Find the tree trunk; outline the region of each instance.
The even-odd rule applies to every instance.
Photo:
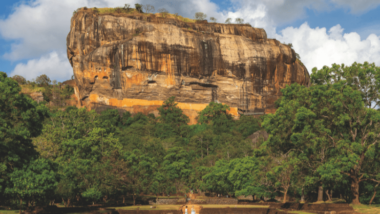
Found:
[[[351,176],[352,181],[351,184],[351,190],[353,198],[352,203],[353,204],[361,204],[359,200],[359,182],[356,176]]]
[[[323,201],[323,186],[319,186],[318,193],[318,197],[317,201],[319,202]]]
[[[77,194],[76,197],[77,202],[79,202],[80,198],[79,194],[78,196]]]
[[[21,214],[22,210],[22,198],[20,198],[20,206],[19,213]]]
[[[133,205],[135,206],[136,205],[135,202],[135,194],[133,194]]]
[[[287,195],[288,189],[289,188],[284,189],[284,196],[283,203],[286,203],[287,199]]]
[[[305,203],[305,197],[304,193],[304,189],[302,186],[301,198],[300,203]]]
[[[375,197],[377,192],[376,189],[379,185],[379,182],[374,188],[374,193],[369,203],[369,205],[371,205]]]
[[[125,196],[123,194],[123,204],[125,204]]]
[[[329,190],[325,190],[327,191],[325,192],[328,197],[328,201],[332,201],[331,196],[330,198]]]
[[[64,199],[65,198],[62,198],[63,204],[64,202],[64,207],[67,207],[67,205]]]
[[[70,198],[68,198],[67,201],[67,207],[70,207]]]

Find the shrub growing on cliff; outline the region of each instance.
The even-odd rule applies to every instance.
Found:
[[[195,14],[195,19],[201,21],[206,19],[207,15],[202,12],[198,12],[196,13]]]
[[[162,16],[164,18],[168,15],[168,11],[164,8],[159,9],[158,11]]]
[[[12,77],[10,77],[19,83],[21,85],[26,84],[26,79],[23,77],[19,75],[15,75]]]
[[[141,13],[143,12],[142,9],[142,5],[140,4],[135,4],[136,11],[137,11]]]
[[[216,23],[217,19],[213,17],[210,17],[210,19],[212,22]]]
[[[225,22],[227,24],[231,24],[231,20],[233,20],[231,18],[227,18]]]
[[[237,24],[243,24],[244,23],[244,19],[240,18],[236,18],[235,21]]]
[[[147,5],[143,5],[143,10],[144,8],[145,13],[153,13],[155,11],[155,7],[149,4],[145,4]]]
[[[43,74],[37,77],[35,82],[40,86],[46,86],[50,85],[51,81],[49,77],[45,74]]]

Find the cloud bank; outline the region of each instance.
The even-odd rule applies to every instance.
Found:
[[[375,62],[375,64],[380,65],[380,37],[374,34],[369,35],[366,39],[361,39],[358,33],[354,32],[350,33],[343,33],[344,29],[339,25],[334,26],[327,31],[326,28],[318,28],[312,29],[306,22],[298,28],[289,27],[281,31],[280,35],[277,35],[277,39],[284,42],[293,44],[295,51],[299,53],[301,57],[301,61],[306,65],[310,73],[313,67],[321,68],[325,65],[330,66],[334,63],[343,63],[349,65],[356,61],[362,63],[366,61],[371,62]]]
[[[355,61],[359,62],[368,61],[380,64],[379,43],[379,36],[372,34],[364,39],[354,32],[346,34],[339,25],[335,26],[327,31],[325,28],[311,28],[306,22],[298,27],[289,27],[279,32],[275,31],[277,26],[291,22],[306,16],[305,8],[321,11],[331,10],[331,6],[338,8],[348,8],[351,13],[361,13],[379,5],[379,0],[364,0],[360,1],[352,0],[260,0],[253,1],[249,0],[230,0],[232,7],[228,10],[221,10],[218,5],[208,0],[96,0],[62,0],[58,1],[44,0],[34,0],[29,2],[18,4],[10,15],[4,19],[0,19],[0,36],[11,43],[11,51],[2,55],[6,59],[16,62],[20,60],[29,60],[25,63],[18,63],[10,75],[18,74],[30,79],[44,73],[54,79],[61,81],[71,78],[72,70],[66,57],[66,37],[69,31],[71,18],[74,10],[80,7],[113,7],[122,6],[127,3],[133,5],[137,3],[155,5],[156,11],[160,8],[165,8],[172,13],[177,13],[186,17],[193,17],[196,12],[204,12],[210,17],[215,17],[218,21],[223,23],[227,18],[242,18],[253,26],[263,28],[267,31],[268,36],[287,43],[293,43],[295,50],[301,55],[301,59],[310,71],[313,66],[320,68],[324,65],[330,65],[334,63],[343,63],[350,64]]]

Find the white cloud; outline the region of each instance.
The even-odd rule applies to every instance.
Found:
[[[361,13],[368,10],[372,8],[374,8],[380,5],[380,1],[378,0],[331,0],[332,2],[338,6],[343,7],[347,7],[351,9],[349,10],[353,13],[358,14],[356,13]]]
[[[67,55],[63,52],[59,53],[54,51],[46,55],[42,56],[38,59],[29,60],[26,64],[20,62],[11,73],[9,76],[20,75],[24,77],[29,80],[35,79],[38,75],[46,74],[52,80],[64,81],[65,80],[70,79],[71,75],[73,74],[71,66],[67,59]]]
[[[312,29],[306,22],[298,28],[289,27],[281,31],[281,35],[277,35],[277,39],[286,43],[292,43],[296,52],[300,54],[302,63],[303,62],[310,72],[313,67],[321,68],[325,65],[330,66],[334,63],[338,64],[343,63],[350,65],[354,62],[358,62],[362,63],[366,61],[380,65],[380,37],[374,34],[369,35],[366,39],[361,39],[360,35],[355,32],[347,33],[343,33],[343,30],[340,25],[333,26],[327,33],[326,28],[318,28]]]
[[[282,24],[289,23],[295,20],[306,16],[305,9],[307,8],[320,11],[325,10],[331,10],[331,5],[338,7],[349,7],[353,13],[367,10],[379,4],[379,0],[365,0],[361,1],[353,0],[236,0],[230,0],[233,5],[230,11],[221,11],[218,5],[208,0],[83,0],[31,0],[30,2],[18,4],[9,16],[0,20],[0,36],[11,43],[11,51],[2,56],[12,61],[16,61],[25,59],[30,60],[25,64],[18,64],[12,73],[24,75],[30,79],[44,72],[50,77],[62,80],[70,78],[73,70],[67,66],[67,60],[63,53],[66,51],[66,37],[69,31],[71,18],[74,10],[80,7],[120,7],[129,2],[133,7],[135,3],[150,4],[155,6],[156,11],[160,8],[166,8],[169,12],[192,18],[196,12],[205,12],[208,17],[215,17],[222,23],[229,17],[233,19],[242,18],[253,26],[266,29],[269,38],[275,37],[285,42],[292,42],[308,68],[324,64],[328,65],[332,62],[371,61],[379,62],[374,56],[378,56],[377,36],[371,34],[366,40],[361,40],[356,33],[344,34],[340,26],[333,27],[327,33],[325,28],[311,29],[307,24],[296,28],[288,28],[282,31],[280,36],[276,32],[276,27]],[[41,72],[29,66],[38,66]],[[22,69],[33,70],[33,75],[28,71],[22,71]],[[56,63],[56,69],[51,68],[52,63]],[[368,46],[372,55],[365,51]],[[330,57],[325,53],[333,53],[334,56]],[[49,68],[44,70],[43,62]],[[61,74],[55,74],[58,70]],[[47,62],[47,58],[52,61]]]

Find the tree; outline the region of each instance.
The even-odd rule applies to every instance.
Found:
[[[137,12],[138,11],[140,13],[144,12],[142,10],[142,5],[140,4],[135,4],[135,8]]]
[[[196,13],[195,14],[195,19],[201,21],[206,19],[207,15],[202,12],[198,12]]]
[[[368,108],[377,109],[380,105],[380,68],[373,63],[371,64],[367,62],[363,63],[364,64],[354,62],[351,66],[333,64],[331,68],[326,66],[321,69],[317,71],[313,71],[311,75],[311,79],[312,83],[319,84],[332,84],[340,81],[356,90],[359,90],[362,94],[362,98],[365,105]]]
[[[164,171],[167,176],[168,180],[171,181],[175,188],[176,193],[185,193],[189,190],[187,185],[189,182],[189,178],[192,171],[191,166],[191,156],[188,151],[187,151],[182,148],[178,147],[174,147],[169,149],[164,159],[163,166]]]
[[[243,24],[244,23],[244,19],[240,18],[236,18],[235,21],[237,24]]]
[[[125,10],[129,10],[130,8],[130,4],[125,4],[124,8]]]
[[[231,24],[231,20],[233,20],[231,18],[227,18],[225,22],[227,24]]]
[[[57,164],[56,164],[49,160],[40,158],[30,162],[28,165],[24,165],[22,169],[16,169],[11,173],[10,178],[12,185],[5,190],[5,194],[14,195],[20,200],[20,214],[22,209],[21,205],[23,200],[28,199],[30,203],[30,201],[34,201],[40,199],[52,199],[54,196],[54,192],[57,186],[59,179],[57,172]]]
[[[202,124],[206,124],[213,125],[213,127],[215,134],[219,134],[223,132],[226,133],[226,132],[230,132],[233,122],[232,121],[232,116],[226,112],[230,109],[228,105],[226,105],[214,102],[211,102],[207,107],[200,112],[199,113],[198,119],[198,123]]]
[[[210,19],[212,22],[216,23],[217,19],[213,17],[210,17]]]
[[[9,180],[9,175],[16,169],[21,169],[37,156],[31,138],[38,136],[42,130],[42,122],[47,114],[47,110],[45,106],[39,105],[34,101],[32,99],[21,93],[21,88],[15,80],[8,78],[6,74],[0,71],[0,155],[0,193],[4,191],[5,185]]]
[[[175,100],[175,97],[170,97],[170,98],[165,101],[164,101],[163,105],[158,108],[158,109],[160,116],[158,119],[160,123],[158,127],[166,127],[168,132],[171,132],[176,134],[180,136],[184,134],[183,132],[183,128],[187,126],[189,119],[177,105],[174,100]],[[162,128],[161,131],[165,131]]]
[[[164,19],[168,14],[169,12],[164,8],[159,9],[158,11],[161,15]]]
[[[334,150],[334,156],[323,166],[326,170],[330,169],[339,170],[341,174],[348,176],[351,181],[351,190],[354,204],[359,204],[359,187],[361,182],[371,180],[378,183],[380,177],[378,164],[373,164],[379,162],[379,131],[380,117],[379,112],[371,107],[376,105],[379,99],[378,84],[377,77],[380,71],[380,69],[373,64],[366,63],[362,64],[355,63],[350,67],[334,65],[331,68],[325,67],[318,71],[313,68],[312,81],[318,84],[322,89],[324,85],[334,88],[318,94],[325,96],[335,90],[337,91],[330,109],[332,112],[323,111],[322,116],[327,120],[334,121],[331,129],[335,132],[329,133],[330,142],[336,150]],[[320,81],[322,76],[326,77],[325,81]],[[324,110],[327,105],[325,104]]]
[[[155,11],[155,7],[149,4],[145,4],[147,5],[143,5],[143,9],[145,10],[145,13],[153,13]]]
[[[259,119],[255,118],[252,116],[241,115],[239,120],[235,121],[236,124],[234,128],[237,131],[242,134],[243,139],[245,139],[249,136],[258,131],[261,129],[261,125]]]
[[[152,160],[152,158],[145,154],[144,154],[139,150],[134,150],[131,152],[125,152],[124,157],[126,162],[127,170],[126,177],[123,177],[123,180],[128,182],[128,189],[132,190],[133,201],[133,205],[137,204],[136,203],[136,198],[139,194],[144,193],[148,193],[151,187],[151,184],[153,181],[152,177],[154,173],[154,170],[158,164]]]
[[[268,145],[285,154],[290,154],[300,160],[298,167],[305,170],[305,184],[309,185],[316,182],[327,184],[333,181],[337,182],[349,177],[351,184],[351,192],[354,204],[360,203],[359,196],[359,184],[364,181],[378,181],[378,173],[372,173],[378,171],[378,164],[373,164],[379,160],[378,144],[379,140],[380,116],[379,112],[364,105],[366,99],[363,99],[363,91],[355,89],[355,85],[350,85],[350,76],[343,76],[350,73],[342,73],[342,77],[331,74],[336,71],[340,72],[336,65],[331,68],[325,67],[318,71],[313,69],[312,80],[315,84],[308,88],[294,84],[282,90],[283,96],[275,114],[267,117],[262,125],[269,133]]]
[[[35,79],[37,80],[35,81],[37,85],[42,86],[49,86],[51,82],[50,78],[47,75],[43,74],[39,76]]]
[[[14,76],[10,78],[14,79],[17,83],[18,81],[18,84],[22,85],[26,84],[26,79],[23,77],[19,75],[14,75]]]

